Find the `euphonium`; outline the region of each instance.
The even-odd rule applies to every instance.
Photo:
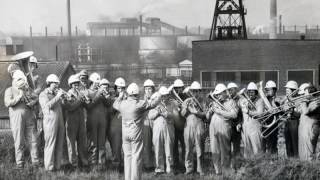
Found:
[[[219,102],[219,100],[209,93],[209,99],[213,100],[213,103],[217,104],[221,109],[226,111],[227,109],[224,105]],[[212,108],[212,104],[211,103],[210,110]]]

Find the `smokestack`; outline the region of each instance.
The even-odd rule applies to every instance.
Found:
[[[142,13],[139,17],[140,29],[140,35],[142,35]]]
[[[277,0],[270,0],[270,30],[269,39],[276,39],[277,37]]]

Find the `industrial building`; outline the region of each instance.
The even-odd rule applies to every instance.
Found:
[[[227,41],[193,41],[193,78],[200,81],[205,88],[212,88],[219,82],[227,83],[232,81],[238,83],[243,87],[252,81],[254,82],[272,80],[276,81],[281,91],[279,92],[284,92],[284,88],[282,88],[288,80],[295,80],[300,84],[304,82],[310,82],[317,85],[319,84],[320,45],[320,41],[316,40],[231,40]]]

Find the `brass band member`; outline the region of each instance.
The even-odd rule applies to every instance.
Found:
[[[298,127],[300,115],[297,111],[297,108],[292,108],[294,109],[291,109],[289,114],[288,114],[286,123],[284,123],[283,127],[279,129],[279,134],[278,141],[280,141],[284,138],[286,150],[286,154],[282,154],[286,157],[285,155],[286,155],[290,157],[298,157]],[[298,86],[297,82],[293,81],[288,81],[285,87],[286,89],[286,95],[285,99],[282,104],[283,105],[287,103],[289,103],[289,98],[294,98],[298,96]]]
[[[261,123],[257,120],[252,117],[255,116],[262,115],[264,107],[263,101],[258,95],[258,89],[255,83],[251,82],[250,82],[247,87],[247,91],[248,97],[250,99],[242,98],[240,101],[241,110],[243,114],[242,135],[242,140],[244,144],[244,158],[248,158],[255,154],[262,153],[262,144],[261,127]],[[250,100],[253,104],[249,103]]]
[[[86,129],[84,115],[85,100],[82,95],[79,91],[80,81],[78,75],[71,75],[68,80],[68,84],[70,88],[68,92],[68,100],[64,106],[66,110],[65,118],[66,122],[66,134],[69,160],[70,164],[76,167],[79,165],[83,166],[87,166],[88,164],[87,142]]]
[[[232,128],[231,136],[232,154],[232,160],[231,167],[234,168],[235,168],[235,158],[238,156],[240,156],[240,151],[241,135],[241,131],[240,129],[242,121],[242,113],[240,110],[239,99],[240,101],[241,95],[237,93],[239,93],[239,90],[238,85],[232,82],[227,85],[227,88],[230,95],[230,98],[234,100],[235,101],[237,106],[235,107],[238,109],[238,113],[236,118],[232,120],[232,124],[231,122]]]
[[[300,160],[314,160],[315,158],[315,152],[319,134],[320,128],[319,129],[320,111],[320,103],[319,99],[315,101],[311,101],[312,98],[316,98],[314,96],[310,96],[310,97],[305,99],[305,101],[301,102],[299,108],[298,106],[298,111],[301,113],[300,120],[298,131],[299,155]],[[316,88],[312,85],[310,83],[307,87],[303,88],[300,89],[300,93],[298,94],[305,95],[310,95],[310,93],[312,93],[316,92]]]
[[[277,87],[275,82],[271,80],[270,80],[266,82],[265,91],[266,92],[266,96],[271,106],[274,108],[278,107],[280,104],[279,99],[276,97]],[[278,133],[278,129],[277,129],[266,138],[264,140],[265,151],[268,153],[277,153],[277,143]],[[278,118],[273,116],[270,119],[270,121],[273,121],[273,118]]]
[[[172,118],[171,119],[172,113],[172,108],[169,102],[169,92],[166,87],[162,86],[159,90],[161,97],[161,102],[154,108],[149,111],[148,115],[150,120],[153,120],[153,135],[152,139],[154,147],[155,155],[156,168],[155,169],[155,175],[161,174],[165,172],[168,173],[172,173],[173,159],[173,154],[174,132],[174,126]]]
[[[33,111],[31,107],[36,103],[38,99],[33,99],[28,95],[29,91],[27,79],[23,72],[17,69],[12,75],[13,78],[12,82],[12,86],[6,89],[4,96],[4,102],[5,106],[9,108],[9,112],[10,124],[11,129],[14,140],[15,153],[15,157],[16,163],[18,168],[24,168],[24,148],[26,144],[30,150],[31,160],[33,165],[38,166],[39,162],[37,145],[36,134],[36,120]]]
[[[210,110],[207,113],[207,119],[211,116],[210,129],[210,139],[211,147],[213,162],[216,174],[220,175],[222,172],[222,168],[226,169],[230,167],[231,153],[231,126],[232,120],[236,118],[238,112],[236,106],[235,100],[230,99],[227,93],[227,87],[223,84],[217,84],[211,96],[217,100],[212,102]]]
[[[144,122],[143,135],[144,137],[143,141],[144,147],[143,160],[143,167],[148,171],[152,170],[154,167],[154,154],[152,150],[152,138],[153,134],[152,130],[153,126],[153,121],[148,118],[148,112],[146,112],[146,116]],[[144,98],[146,100],[150,100],[151,96],[155,93],[155,85],[153,81],[149,79],[147,79],[144,83],[144,93],[145,91]]]
[[[89,91],[88,96],[92,101],[86,106],[87,112],[87,123],[88,139],[90,144],[89,147],[89,163],[94,165],[98,164],[100,168],[105,168],[105,160],[106,150],[105,146],[106,130],[106,109],[104,105],[104,96],[103,98],[104,89],[99,87],[99,84],[101,79],[100,75],[96,73],[92,73],[89,78],[91,85]]]
[[[62,110],[62,104],[64,100],[63,96],[64,96],[65,92],[59,88],[60,80],[55,74],[51,74],[47,77],[46,82],[48,87],[43,91],[39,94],[39,102],[42,109],[43,115],[43,127],[45,143],[44,152],[44,161],[45,169],[51,171],[55,170],[59,170],[61,166],[63,158],[64,143],[65,137],[65,128]]]
[[[191,85],[189,90],[194,96],[186,99],[183,104],[182,108],[181,113],[185,118],[186,116],[186,121],[184,129],[184,138],[186,150],[185,161],[186,174],[191,174],[194,170],[194,155],[193,151],[195,148],[197,159],[197,171],[200,175],[204,175],[203,166],[203,162],[204,140],[204,124],[203,120],[205,119],[205,114],[202,109],[202,104],[198,104],[194,101],[199,101],[201,86],[196,80]]]

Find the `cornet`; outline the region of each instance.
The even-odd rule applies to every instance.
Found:
[[[62,92],[62,96],[60,97],[63,99],[70,100],[74,97],[72,95],[68,93],[64,90],[60,88],[56,88],[58,89],[55,89],[54,93],[55,91],[55,95],[56,93],[57,95],[60,90]]]

